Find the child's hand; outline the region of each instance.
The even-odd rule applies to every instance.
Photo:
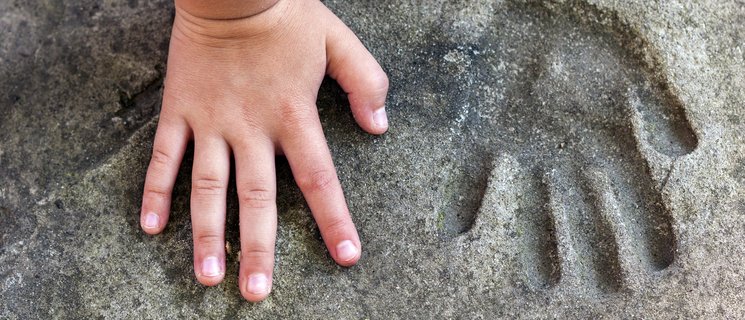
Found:
[[[191,209],[194,245],[194,270],[199,281],[206,285],[215,285],[222,281],[225,271],[224,231],[227,189],[232,152],[235,162],[240,209],[241,254],[239,284],[243,296],[250,301],[261,301],[271,290],[277,218],[275,168],[275,153],[287,156],[296,180],[312,211],[331,256],[339,265],[352,266],[360,259],[361,245],[349,213],[322,130],[315,105],[318,90],[325,73],[335,78],[347,93],[355,119],[364,130],[373,134],[381,134],[388,129],[384,106],[388,85],[386,74],[352,32],[318,0],[280,0],[267,10],[248,17],[235,19],[218,19],[199,17],[178,6],[172,34],[162,109],[144,189],[141,217],[142,228],[151,235],[163,231],[168,219],[173,186],[188,140],[196,141],[192,176]]]

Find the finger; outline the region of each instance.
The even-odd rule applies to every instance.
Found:
[[[266,298],[271,290],[277,222],[276,189],[274,146],[270,139],[254,138],[244,143],[235,144],[234,153],[236,164],[236,177],[240,211],[240,226],[241,254],[239,279],[240,289],[246,299],[253,302],[257,302]]]
[[[140,223],[143,230],[149,234],[158,234],[164,229],[169,216],[172,191],[190,134],[189,126],[180,118],[162,113],[155,136],[152,153],[145,181],[141,211]]]
[[[383,134],[388,128],[388,121],[384,104],[386,99],[389,83],[387,75],[371,54],[360,41],[353,32],[340,21],[338,26],[330,29],[327,40],[327,48],[328,60],[327,73],[336,80],[348,95],[351,108],[356,121],[362,129],[372,134]]]
[[[191,212],[194,248],[194,269],[199,282],[205,285],[215,285],[222,281],[225,268],[225,254],[224,237],[227,188],[230,169],[229,147],[221,137],[197,137],[195,139],[195,152],[192,176],[191,203]]]
[[[314,108],[307,108],[308,114],[299,118],[308,120],[291,120],[287,122],[299,124],[292,130],[287,130],[290,134],[280,140],[280,144],[289,162],[296,181],[309,205],[320,230],[329,252],[337,263],[344,266],[354,265],[360,259],[361,247],[357,232],[350,216],[342,190],[321,126]]]

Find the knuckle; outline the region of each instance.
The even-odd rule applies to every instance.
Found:
[[[144,193],[146,197],[161,198],[161,199],[168,198],[170,197],[171,191],[165,188],[151,184],[147,184],[144,189]]]
[[[201,246],[214,247],[222,248],[222,243],[224,238],[222,234],[218,232],[212,231],[202,230],[204,231],[194,231],[194,239],[196,244]]]
[[[326,233],[336,235],[343,234],[353,226],[351,220],[343,216],[333,216],[335,217],[330,217],[325,220],[322,227],[324,228]]]
[[[199,177],[192,180],[192,193],[199,196],[210,196],[221,195],[225,194],[227,187],[226,182],[216,178],[210,177]]]
[[[265,209],[270,208],[275,205],[275,193],[265,188],[246,188],[238,192],[239,200],[244,206],[250,208],[261,209]]]
[[[378,94],[382,94],[387,93],[390,84],[389,79],[386,73],[382,71],[376,73],[369,78],[369,82],[368,86],[374,93]]]
[[[279,112],[281,119],[287,126],[292,127],[305,127],[311,124],[314,118],[310,108],[302,107],[304,106],[294,103],[282,103],[279,108]]]
[[[172,163],[172,159],[173,157],[163,150],[157,147],[155,147],[152,154],[151,159],[151,166],[156,168],[161,167],[167,167]]]
[[[255,110],[249,107],[241,108],[241,115],[243,122],[244,131],[250,134],[254,135],[260,133],[264,131],[264,125],[262,122],[260,117],[255,114]]]
[[[256,242],[247,244],[241,251],[242,258],[246,258],[253,261],[260,260],[265,260],[272,259],[274,254],[274,248],[269,244]]]
[[[320,192],[325,191],[334,186],[334,182],[336,181],[336,173],[332,170],[317,170],[310,174],[305,175],[301,175],[296,179],[297,183],[301,190],[308,192]]]

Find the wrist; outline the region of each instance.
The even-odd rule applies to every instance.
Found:
[[[275,6],[279,0],[174,0],[177,10],[181,10],[194,17],[211,20],[230,20],[247,18],[261,13]]]
[[[268,7],[254,7],[251,15],[239,17],[236,13],[232,18],[211,18],[195,14],[180,6],[180,1],[189,1],[196,2],[196,0],[176,0],[176,15],[174,25],[174,32],[171,36],[180,39],[185,38],[193,42],[214,46],[240,42],[244,40],[254,38],[285,23],[288,17],[292,14],[291,10],[296,0],[284,1],[280,0],[262,1],[245,1],[257,6],[259,2],[264,2]],[[216,0],[216,3],[225,4],[229,0]]]

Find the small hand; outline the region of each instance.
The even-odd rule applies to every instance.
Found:
[[[386,74],[349,28],[317,0],[280,0],[272,7],[256,15],[240,19],[216,20],[197,17],[177,6],[171,41],[162,109],[145,184],[141,216],[141,227],[149,234],[161,233],[168,220],[173,185],[188,141],[194,139],[195,148],[191,195],[191,211],[194,246],[194,268],[198,281],[205,285],[216,285],[222,281],[225,271],[224,239],[226,200],[232,152],[235,162],[240,212],[241,257],[239,277],[240,291],[250,301],[264,300],[271,290],[277,217],[276,195],[275,154],[284,154],[288,159],[296,181],[308,203],[331,255],[339,265],[353,266],[361,256],[361,245],[344,197],[320,123],[315,103],[319,87],[325,74],[335,78],[347,93],[355,119],[364,130],[373,134],[383,134],[388,128],[384,105],[389,83]]]

